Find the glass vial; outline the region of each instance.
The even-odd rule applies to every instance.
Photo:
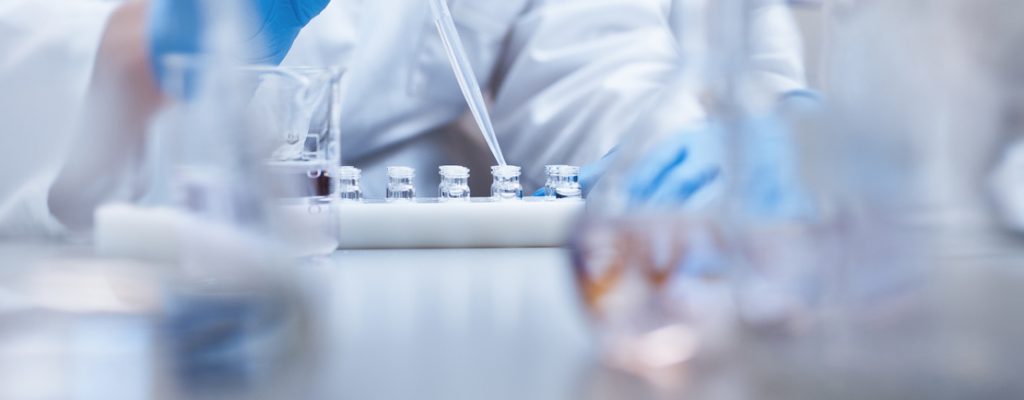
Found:
[[[520,182],[521,168],[517,166],[494,166],[492,170],[493,181],[491,189],[491,195],[494,200],[502,200],[523,199],[523,189]]]
[[[545,186],[545,195],[548,200],[563,199],[581,199],[583,191],[580,182],[580,167],[565,165],[550,165],[546,167],[547,180]]]
[[[452,201],[468,201],[471,196],[468,182],[470,171],[469,169],[461,166],[441,166],[439,169],[441,180],[439,187],[439,198],[441,202]]]
[[[413,201],[415,198],[415,189],[413,181],[415,174],[415,169],[407,167],[387,167],[388,183],[386,197],[387,202],[406,201]]]
[[[361,170],[357,168],[349,166],[344,166],[337,170],[338,188],[338,197],[344,201],[360,201],[363,199],[360,185],[361,175]]]

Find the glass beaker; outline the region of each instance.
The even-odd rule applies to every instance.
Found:
[[[272,174],[280,174],[282,179],[274,180],[287,186],[276,188],[281,191],[281,197],[291,198],[302,197],[325,199],[333,193],[330,171],[340,165],[340,104],[342,71],[338,69],[301,67],[248,67],[244,69],[245,83],[252,91],[252,98],[248,101],[247,112],[258,150],[266,155],[267,165]]]
[[[249,220],[284,243],[298,255],[327,254],[337,248],[337,223],[330,200],[333,188],[329,171],[339,164],[339,110],[341,69],[272,67],[268,66],[224,66],[201,57],[176,56],[166,59],[167,89],[176,98],[158,118],[152,151],[156,156],[153,181],[168,180],[179,183],[177,190],[154,194],[150,201],[189,205],[197,198],[218,199],[217,212],[230,218]]]

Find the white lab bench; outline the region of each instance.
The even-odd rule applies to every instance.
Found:
[[[339,398],[500,399],[562,399],[574,397],[578,376],[594,362],[586,321],[576,295],[567,254],[562,249],[530,249],[402,250],[342,251],[312,263],[330,283],[331,340],[333,344],[330,373],[334,378],[329,387]]]
[[[649,382],[601,366],[582,306],[577,298],[569,256],[563,249],[463,249],[342,251],[291,266],[314,281],[315,314],[323,320],[319,353],[322,363],[313,373],[311,398],[400,399],[628,399],[693,398],[737,399],[754,398],[794,398],[816,392],[828,398],[900,398],[900,394],[1010,395],[1023,389],[1012,377],[1024,364],[1020,348],[1005,347],[1022,329],[1008,313],[1005,327],[978,325],[978,329],[998,329],[981,336],[994,338],[992,342],[939,337],[974,346],[953,352],[952,363],[938,364],[938,376],[926,368],[881,364],[879,368],[836,372],[826,363],[837,349],[872,355],[848,343],[817,339],[812,335],[799,342],[780,339],[739,345],[733,358],[674,372],[672,395],[659,394]],[[947,261],[965,267],[955,280],[976,280],[970,292],[954,293],[950,299],[968,315],[1009,306],[1005,301],[1019,299],[1024,278],[1024,252],[1019,247],[1000,245],[997,250],[964,242],[961,233],[950,236]],[[75,368],[75,374],[87,370],[86,378],[35,382],[45,392],[63,383],[78,391],[83,379],[94,383],[85,388],[104,395],[78,398],[138,398],[148,381],[146,374],[117,372],[124,368]],[[90,255],[91,248],[0,245],[0,282],[44,260]],[[9,389],[11,376],[28,376],[24,360],[33,360],[31,349],[41,346],[37,336],[18,342],[31,348],[10,346],[18,325],[0,323],[0,381]],[[144,346],[146,335],[101,335],[93,329],[86,338],[70,336],[81,344],[136,338],[135,345]],[[103,391],[103,382],[116,382],[119,388],[134,387],[130,395],[112,396]],[[102,366],[143,361],[145,352],[114,361],[104,357]],[[951,334],[973,335],[976,328],[949,326]],[[948,376],[959,380],[956,387],[931,378]],[[995,275],[975,274],[985,267],[1003,271]],[[889,342],[893,355],[907,346]],[[94,325],[114,329],[130,325],[106,324]],[[117,354],[128,352],[120,341]],[[66,363],[83,361],[56,357]],[[0,289],[0,306],[7,295]],[[0,316],[12,310],[0,307]],[[896,356],[879,355],[884,361]],[[871,355],[865,362],[879,361]],[[998,241],[978,240],[988,245]]]
[[[346,250],[290,266],[304,273],[314,296],[314,310],[321,321],[320,366],[315,372],[313,398],[398,399],[549,399],[590,398],[595,374],[607,374],[596,356],[586,316],[577,297],[567,251],[555,248],[514,248],[506,249]],[[154,335],[136,323],[89,322],[85,340],[78,332],[62,333],[34,328],[28,332],[0,328],[0,376],[19,376],[40,381],[23,390],[60,397],[79,392],[81,380],[92,381],[89,391],[103,395],[82,398],[137,398],[153,380],[148,374],[124,374],[111,371],[140,368],[154,355],[144,348]],[[79,246],[0,245],[0,280],[59,260],[91,259],[92,248]],[[131,347],[106,355],[113,339],[128,336],[138,338]],[[0,400],[6,395],[27,393],[15,385],[0,390]],[[616,380],[641,386],[638,379],[614,374]],[[24,369],[25,362],[45,358],[38,369]],[[78,367],[98,360],[100,368],[84,370]],[[110,327],[110,340],[103,339],[103,327]],[[118,390],[103,386],[116,381]],[[0,305],[6,292],[0,284]],[[18,310],[0,308],[0,315]],[[47,333],[42,343],[37,339],[40,332]]]

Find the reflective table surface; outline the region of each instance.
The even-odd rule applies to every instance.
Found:
[[[955,326],[920,324],[876,342],[828,333],[841,325],[826,326],[801,338],[740,338],[732,348],[712,359],[698,360],[660,376],[642,378],[603,366],[589,318],[578,296],[567,251],[560,249],[503,249],[348,251],[285,266],[277,274],[197,279],[134,262],[96,259],[89,247],[4,244],[0,250],[0,399],[47,398],[119,399],[156,398],[298,398],[421,399],[532,399],[795,398],[812,395],[834,398],[902,398],[915,394],[933,398],[968,395],[978,398],[1013,397],[1023,389],[1013,377],[1024,365],[1019,338],[1024,337],[1024,317],[1016,309],[1024,289],[1024,255],[1016,245],[989,247],[994,241],[965,242],[952,235],[942,261],[960,267],[936,284],[953,311]],[[937,329],[944,333],[922,340],[919,329]]]

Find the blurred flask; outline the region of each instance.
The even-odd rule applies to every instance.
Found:
[[[725,358],[741,335],[791,336],[806,331],[818,312],[823,275],[818,268],[834,248],[835,229],[815,185],[815,168],[805,156],[816,152],[816,143],[795,132],[789,118],[777,108],[784,97],[762,81],[765,72],[755,69],[750,35],[756,35],[766,2],[685,0],[676,2],[676,33],[683,55],[677,77],[616,153],[616,164],[590,195],[588,214],[573,244],[576,272],[584,300],[595,319],[595,329],[611,362],[643,375],[655,375],[667,367],[685,367]],[[659,155],[667,150],[675,151],[666,158]],[[670,162],[654,164],[661,157]],[[637,181],[650,186],[637,188]],[[644,175],[659,177],[645,181]]]
[[[1021,335],[1021,315],[1004,307],[1019,301],[1024,279],[1012,276],[1024,257],[1022,243],[1004,234],[986,199],[988,178],[1002,148],[1015,133],[1009,117],[1017,106],[1003,92],[1015,80],[1001,71],[1020,43],[1017,24],[994,16],[1021,9],[1012,2],[994,1],[974,2],[938,1],[924,5],[911,1],[869,2],[834,1],[829,7],[831,56],[827,67],[829,110],[819,132],[826,141],[822,153],[829,160],[820,171],[829,171],[819,183],[835,200],[833,209],[841,246],[837,259],[821,266],[828,278],[822,289],[823,305],[817,329],[764,353],[764,359],[752,360],[758,377],[787,388],[779,397],[860,398],[988,398],[1018,397],[1023,389],[1009,371],[1018,369],[1022,359],[1013,342]],[[748,341],[747,346],[766,349],[766,342]]]
[[[328,198],[332,193],[331,173],[340,166],[339,146],[340,142],[340,111],[339,107],[342,72],[338,69],[259,66],[245,68],[242,72],[246,85],[252,88],[252,98],[246,110],[249,123],[258,128],[252,132],[263,136],[256,138],[258,148],[267,153],[267,164],[271,174],[284,176],[274,181],[295,182],[293,187],[274,188],[281,197],[302,198]]]
[[[721,216],[714,221],[723,228],[739,323],[731,328],[729,346],[715,358],[737,381],[743,397],[774,398],[1017,398],[1024,389],[1013,375],[1024,359],[1014,343],[1022,333],[1022,317],[1009,305],[1019,303],[1024,281],[1018,274],[1024,255],[1020,239],[1005,234],[986,201],[988,178],[1001,148],[1016,135],[1012,117],[1020,108],[1004,91],[1019,77],[991,61],[1013,59],[1022,36],[1005,34],[1020,30],[1016,24],[997,17],[1021,6],[996,0],[982,3],[893,1],[883,2],[836,2],[825,8],[832,19],[825,108],[805,119],[784,115],[788,133],[785,147],[792,154],[770,163],[762,129],[749,129],[751,118],[726,118],[731,177]],[[797,207],[764,207],[765,164],[791,171],[798,188]],[[740,79],[733,79],[732,115],[756,115]]]
[[[143,206],[109,206],[98,213],[96,237],[98,252],[111,248],[109,241],[136,252],[116,254],[120,260],[72,254],[58,258],[47,254],[4,279],[0,292],[0,373],[3,377],[0,398],[150,399],[211,399],[310,398],[321,348],[313,310],[318,289],[290,256],[296,252],[282,240],[272,212],[276,199],[265,167],[268,155],[246,118],[253,93],[237,60],[247,50],[222,46],[246,41],[233,39],[245,9],[240,1],[202,1],[213,22],[204,55],[168,59],[171,98],[157,120],[148,151],[154,158],[150,194]]]
[[[311,380],[320,362],[316,355],[321,350],[319,324],[312,313],[314,286],[295,275],[258,267],[233,265],[216,272],[224,265],[204,264],[205,274],[167,265],[137,261],[89,257],[86,251],[65,251],[60,254],[37,248],[38,253],[10,265],[0,286],[0,380],[0,399],[64,398],[68,399],[158,399],[203,398],[232,399],[304,397],[315,387]],[[10,247],[3,248],[0,257],[7,259]]]
[[[156,122],[156,138],[150,152],[156,166],[153,181],[169,179],[177,183],[172,187],[158,187],[149,195],[148,204],[175,204],[191,210],[203,209],[234,222],[254,226],[286,243],[288,253],[297,256],[329,254],[337,248],[337,220],[332,197],[335,185],[331,177],[340,166],[339,101],[341,71],[329,69],[223,65],[206,56],[176,56],[166,59],[167,87],[176,94]],[[218,198],[221,204],[209,203]]]
[[[283,212],[282,202],[295,194],[280,189],[309,183],[309,174],[302,173],[300,178],[273,173],[270,162],[316,162],[316,173],[322,173],[334,139],[321,140],[316,134],[331,133],[332,125],[316,124],[318,112],[310,112],[311,98],[333,97],[333,74],[320,74],[322,82],[298,73],[268,73],[242,64],[246,50],[237,47],[244,26],[247,1],[203,1],[208,27],[203,54],[168,56],[163,84],[169,99],[154,122],[148,149],[152,188],[140,206],[114,206],[98,211],[96,249],[127,249],[135,252],[113,254],[138,261],[135,267],[106,271],[109,260],[92,261],[97,268],[55,268],[54,275],[74,272],[71,280],[44,281],[42,291],[70,304],[88,304],[96,299],[109,299],[119,307],[140,307],[138,323],[103,325],[94,336],[133,337],[144,360],[131,368],[141,374],[101,382],[110,393],[119,394],[117,384],[144,388],[123,396],[100,396],[95,398],[307,398],[316,364],[317,330],[311,317],[317,290],[295,257],[306,254],[311,242],[318,252],[336,245],[336,230],[316,231],[303,223],[300,235],[292,230],[295,219]],[[90,376],[79,371],[103,368],[103,349],[95,359],[93,343],[79,344],[73,339],[68,345],[74,376]],[[285,94],[289,96],[274,124],[254,117],[260,106]],[[100,322],[109,310],[73,310],[67,314],[56,314],[57,320]],[[329,209],[332,205],[309,201],[297,208],[304,217],[314,208]],[[282,150],[289,141],[302,142],[301,151]],[[318,126],[282,132],[279,127]],[[71,398],[81,395],[72,385]],[[110,283],[128,279],[124,286]],[[43,307],[36,315],[48,315]],[[302,184],[284,183],[300,179]]]
[[[337,166],[337,104],[339,72],[331,70],[289,69],[243,66],[214,44],[209,52],[196,56],[177,56],[165,60],[172,100],[158,119],[158,134],[164,135],[153,152],[164,154],[171,185],[165,203],[182,212],[179,222],[181,285],[167,285],[173,292],[163,298],[158,340],[181,398],[265,398],[302,397],[312,388],[318,340],[312,314],[317,288],[298,265],[298,256],[329,253],[337,247],[337,233],[326,176]],[[228,19],[245,11],[211,3],[212,14]]]
[[[246,119],[251,127],[250,132],[260,135],[258,145],[261,154],[266,154],[265,163],[272,198],[277,199],[271,213],[274,227],[300,255],[325,255],[337,250],[338,220],[334,205],[338,184],[335,178],[340,172],[340,107],[342,70],[333,68],[287,67],[246,67],[243,72],[246,86],[253,89],[253,97],[246,109]]]
[[[706,123],[708,112],[701,99],[708,91],[711,62],[707,48],[710,37],[710,17],[714,3],[702,0],[682,0],[674,2],[673,14],[679,21],[672,21],[684,64],[678,66],[676,78],[634,128],[629,141],[622,143],[616,152],[612,166],[590,193],[587,213],[571,243],[575,275],[583,301],[589,311],[602,354],[606,362],[615,367],[648,377],[683,366],[719,341],[721,328],[732,312],[727,275],[724,229],[715,221],[720,201],[705,201],[699,205],[687,204],[682,197],[674,197],[667,201],[653,202],[633,190],[638,170],[647,169],[656,172],[648,175],[665,175],[673,165],[649,165],[652,155],[691,126]]]

